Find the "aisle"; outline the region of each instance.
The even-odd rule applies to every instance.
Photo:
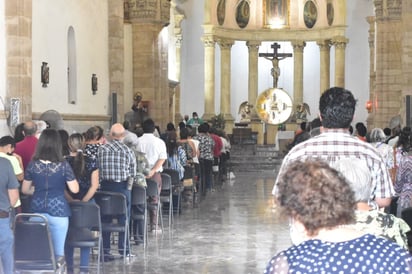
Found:
[[[175,222],[171,233],[165,226],[165,231],[157,236],[150,234],[147,248],[145,252],[142,246],[133,245],[133,257],[126,266],[122,264],[123,260],[118,260],[105,264],[105,273],[226,273],[263,273],[266,263],[274,253],[289,246],[290,242],[287,225],[282,221],[278,221],[272,211],[271,192],[274,181],[274,172],[249,173],[237,173],[235,179],[226,183],[222,189],[209,193],[201,202],[198,208],[190,209],[184,209],[180,216],[175,216]]]

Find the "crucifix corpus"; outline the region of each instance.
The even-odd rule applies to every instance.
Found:
[[[278,84],[278,79],[280,75],[279,61],[284,59],[288,57],[292,57],[292,53],[278,53],[278,49],[280,49],[280,45],[277,43],[273,43],[270,48],[273,48],[273,53],[259,53],[259,57],[263,57],[268,60],[272,61],[273,66],[271,70],[271,74],[273,78],[273,88],[277,88]]]

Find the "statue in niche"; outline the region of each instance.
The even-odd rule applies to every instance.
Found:
[[[294,116],[294,121],[297,123],[306,122],[308,121],[307,117],[308,113],[310,116],[310,108],[308,104],[306,103],[302,103],[298,105],[297,104],[296,110]]]
[[[251,120],[251,110],[253,107],[253,105],[249,104],[248,101],[243,101],[239,107],[239,109],[238,113],[240,117],[240,122],[243,123],[249,123]]]

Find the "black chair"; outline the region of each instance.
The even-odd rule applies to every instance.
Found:
[[[95,201],[100,208],[102,231],[103,233],[107,232],[112,233],[124,233],[123,253],[124,263],[126,263],[126,259],[127,255],[126,251],[128,248],[130,253],[129,228],[129,217],[127,213],[127,205],[126,196],[122,193],[106,191],[97,191],[94,196]],[[115,217],[116,218],[120,216],[125,216],[125,223],[121,225],[118,221],[114,222]],[[109,252],[111,250],[105,250],[105,252]]]
[[[401,218],[412,228],[412,207],[410,207],[402,210],[401,214]],[[412,252],[412,231],[410,231],[406,233],[408,242],[408,245],[410,253]]]
[[[14,256],[15,270],[19,272],[64,273],[65,271],[65,264],[64,257],[55,258],[55,257],[53,244],[47,218],[42,215],[38,214],[21,213],[16,215],[14,223]]]
[[[155,224],[156,228],[155,232],[157,236],[157,229],[159,222],[159,214],[160,216],[160,221],[162,230],[163,232],[163,219],[161,207],[160,197],[158,188],[158,184],[154,181],[150,179],[147,179],[147,183],[146,194],[148,198],[149,199],[153,201],[154,198],[157,202],[153,203],[154,202],[148,202],[147,205],[147,209],[149,210],[153,210],[157,212],[156,217],[156,222]]]
[[[138,185],[134,185],[132,191],[131,206],[132,204],[131,214],[131,218],[132,222],[143,222],[143,247],[146,248],[147,242],[147,202],[146,188],[143,187]],[[132,235],[136,238],[136,234]],[[134,230],[133,233],[136,233]]]
[[[160,200],[162,204],[162,208],[165,203],[169,204],[168,205],[168,216],[169,230],[170,232],[171,225],[173,218],[173,197],[172,192],[173,194],[171,179],[170,175],[169,175],[165,173],[161,173],[162,182],[162,186],[160,196]]]
[[[69,220],[69,227],[68,234],[66,240],[66,245],[75,248],[83,248],[81,247],[98,248],[97,263],[97,273],[100,273],[100,265],[102,253],[103,252],[102,245],[102,235],[101,237],[102,227],[101,220],[100,209],[98,205],[93,203],[87,203],[78,201],[70,203],[71,212],[71,216]]]
[[[181,209],[181,195],[183,191],[183,185],[180,180],[179,176],[179,172],[173,169],[168,168],[164,168],[166,169],[163,169],[163,173],[170,175],[172,183],[172,187],[173,193],[172,195],[176,198],[177,202],[176,204],[176,208],[174,207],[175,213],[176,211],[178,215],[180,215]]]
[[[184,167],[185,169],[183,183],[183,196],[182,198],[183,202],[188,204],[192,206],[193,207],[194,206],[195,186],[196,182],[195,181],[195,170],[194,166],[190,165],[188,165]]]

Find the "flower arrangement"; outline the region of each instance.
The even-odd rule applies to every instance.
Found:
[[[224,116],[223,114],[219,114],[214,116],[210,118],[211,127],[218,129],[223,130],[224,130],[225,126],[225,121]]]

